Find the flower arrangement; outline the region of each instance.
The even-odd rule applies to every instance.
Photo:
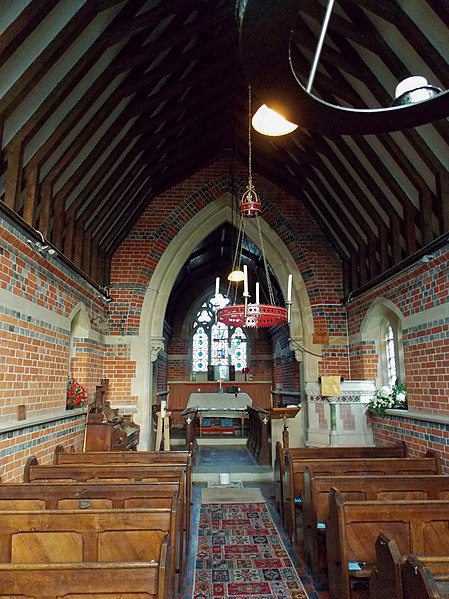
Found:
[[[83,405],[87,403],[88,399],[88,392],[75,378],[69,377],[68,380],[67,385],[66,408]]]
[[[368,405],[368,411],[375,416],[380,416],[384,415],[387,409],[396,408],[405,408],[407,393],[405,385],[397,381],[393,386],[385,385],[383,386],[375,392],[373,401]]]
[[[245,378],[245,382],[246,381],[248,376],[250,372],[250,368],[248,367],[243,367],[241,371]]]

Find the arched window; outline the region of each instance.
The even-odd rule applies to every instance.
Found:
[[[214,379],[232,380],[230,373],[234,370],[241,370],[247,367],[247,339],[242,327],[230,327],[220,322],[215,322],[215,312],[209,298],[197,312],[193,325],[192,346],[192,373],[210,372],[209,368],[214,366]]]
[[[394,385],[397,379],[396,355],[397,355],[395,344],[396,346],[396,341],[393,329],[389,321],[386,326],[385,333],[384,341],[385,351],[386,373],[388,379],[388,383],[390,386]]]
[[[405,375],[403,361],[402,334],[401,321],[397,314],[389,310],[384,309],[383,316],[380,323],[380,342],[379,347],[380,351],[379,370],[380,383],[392,386],[398,381],[405,384]]]
[[[398,382],[406,385],[404,359],[402,341],[402,314],[394,304],[385,298],[379,297],[371,306],[366,315],[361,328],[362,340],[374,341],[377,350],[378,360],[378,364],[376,386],[388,385],[391,386]]]

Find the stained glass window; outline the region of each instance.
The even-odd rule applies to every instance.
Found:
[[[238,327],[239,328],[235,328],[231,336],[230,351],[231,355],[232,365],[234,365],[236,370],[241,370],[247,366],[247,349],[246,336],[244,333],[242,328]]]
[[[218,377],[225,380],[229,378],[229,366],[234,366],[236,370],[241,370],[247,366],[247,341],[246,336],[242,328],[229,327],[223,323],[215,321],[214,309],[210,301],[206,301],[201,307],[196,316],[193,326],[192,349],[192,372],[207,372],[208,364],[218,368]]]
[[[193,371],[198,372],[207,372],[209,349],[209,338],[203,326],[197,328],[193,337]]]

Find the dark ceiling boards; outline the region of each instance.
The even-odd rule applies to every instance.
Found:
[[[248,93],[239,53],[239,26],[234,3],[228,0],[86,0],[33,0],[28,3],[2,0],[0,14],[0,125],[2,133],[0,196],[8,210],[19,215],[92,278],[104,284],[100,277],[113,253],[153,198],[231,151],[239,162],[246,164]],[[328,135],[302,129],[284,138],[269,138],[253,133],[253,169],[305,204],[342,260],[347,292],[357,289],[412,256],[449,231],[449,127],[446,119],[404,132],[375,135]],[[446,1],[402,0],[336,0],[313,89],[315,94],[328,102],[359,108],[385,107],[391,103],[396,83],[410,74],[420,74],[442,89],[449,89],[449,6]],[[306,82],[326,7],[324,1],[300,0],[291,55],[298,78]]]

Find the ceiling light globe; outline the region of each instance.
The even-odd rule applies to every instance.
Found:
[[[278,113],[265,105],[262,105],[256,112],[252,118],[252,125],[255,130],[264,135],[271,136],[280,136],[288,134],[296,130],[299,126],[294,123],[291,123]]]
[[[238,269],[233,271],[228,275],[228,280],[232,282],[240,282],[244,280],[244,274],[242,270]]]
[[[422,76],[411,76],[401,81],[396,87],[395,92],[395,98],[397,98],[403,94],[419,88],[424,87],[428,85],[427,79]]]

